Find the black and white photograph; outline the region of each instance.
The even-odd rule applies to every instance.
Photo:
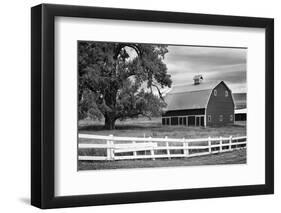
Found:
[[[107,7],[75,5],[47,4],[34,5],[31,9],[31,73],[30,77],[31,107],[31,146],[28,152],[31,156],[29,173],[31,188],[31,205],[43,209],[105,205],[127,204],[153,202],[153,206],[165,201],[191,200],[186,204],[196,211],[202,207],[202,212],[230,209],[236,212],[241,205],[251,212],[255,202],[250,202],[249,195],[265,195],[274,193],[274,122],[274,96],[274,19],[260,16],[249,11],[237,14],[230,11],[211,11],[214,5],[213,1],[202,11],[188,9],[180,11],[172,8],[161,9],[162,3],[154,7],[134,9],[127,7]],[[24,173],[16,166],[5,163],[19,174]],[[15,107],[20,109],[18,96],[7,95],[18,101]],[[193,199],[204,199],[205,205],[200,205]],[[179,203],[174,207],[158,211],[175,211]],[[215,198],[234,197],[225,200],[216,202]],[[11,78],[5,78],[9,85],[4,88],[11,88]],[[22,134],[18,134],[17,141],[22,141]],[[12,125],[5,125],[10,129],[15,130]],[[268,202],[263,207],[268,210]],[[19,115],[15,109],[12,114]],[[11,158],[20,156],[16,154]]]
[[[206,46],[109,42],[83,41],[77,41],[78,65],[78,170],[122,169],[135,168],[164,167],[234,164],[247,164],[247,47]]]

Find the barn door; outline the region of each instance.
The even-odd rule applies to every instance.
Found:
[[[200,119],[201,123],[200,121],[201,126],[204,126],[204,116],[201,116]]]
[[[195,126],[200,126],[200,117],[196,117],[196,121]]]

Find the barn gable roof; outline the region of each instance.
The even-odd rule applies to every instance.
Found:
[[[179,110],[193,109],[206,108],[211,94],[213,89],[218,85],[222,83],[228,88],[224,82],[222,81],[213,81],[211,82],[204,82],[197,85],[192,84],[174,87],[165,97],[165,101],[167,105],[166,111]]]

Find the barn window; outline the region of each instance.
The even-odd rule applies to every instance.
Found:
[[[214,92],[214,96],[217,96],[217,90],[215,88]]]
[[[162,124],[165,125],[170,125],[170,118],[162,118]]]
[[[223,120],[223,115],[220,115],[219,117],[219,121],[222,122]]]
[[[225,93],[225,97],[228,97],[228,91],[226,89]]]
[[[195,116],[188,116],[188,126],[195,126]]]
[[[179,125],[183,125],[183,117],[179,117]]]
[[[171,117],[171,125],[179,125],[179,120],[177,116],[173,117]]]
[[[208,122],[211,122],[211,115],[208,115]]]
[[[187,121],[186,117],[183,117],[183,125],[186,125],[186,119]]]
[[[170,118],[166,118],[166,125],[170,125]]]
[[[233,121],[233,115],[231,113],[230,117],[230,121]]]

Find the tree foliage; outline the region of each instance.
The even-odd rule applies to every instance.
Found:
[[[122,120],[128,118],[132,118],[140,116],[145,116],[149,117],[161,114],[161,110],[165,105],[161,93],[161,89],[167,86],[170,87],[172,83],[170,75],[167,72],[167,68],[163,61],[164,57],[168,50],[166,45],[137,44],[115,43],[80,41],[78,44],[78,58],[79,80],[79,118],[81,119],[89,117],[93,119],[98,119],[105,118],[105,127],[112,130],[117,119]],[[158,91],[156,95],[153,91]]]

